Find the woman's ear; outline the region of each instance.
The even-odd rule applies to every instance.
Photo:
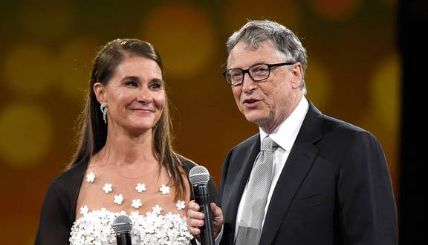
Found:
[[[93,91],[99,103],[101,104],[106,102],[105,89],[104,84],[103,86],[100,82],[96,82],[93,86]]]

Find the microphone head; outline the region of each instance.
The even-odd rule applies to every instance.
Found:
[[[198,165],[199,166],[194,166],[189,172],[189,180],[192,185],[205,185],[208,183],[210,176],[208,171],[205,167]]]
[[[116,234],[129,233],[132,229],[132,224],[131,220],[128,216],[124,215],[118,215],[114,220],[112,226],[113,229]]]

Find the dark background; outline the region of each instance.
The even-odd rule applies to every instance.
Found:
[[[225,43],[227,37],[249,19],[272,19],[284,24],[297,34],[307,49],[309,58],[306,80],[309,98],[326,114],[351,122],[372,132],[382,144],[388,161],[400,216],[403,244],[410,244],[423,236],[415,229],[426,223],[419,212],[424,204],[420,201],[422,182],[422,161],[418,155],[424,150],[421,130],[423,121],[419,118],[422,110],[422,90],[427,53],[426,40],[421,37],[427,26],[427,1],[367,0],[276,0],[272,1],[232,0],[205,1],[201,0],[176,1],[156,0],[141,1],[71,0],[60,1],[4,0],[0,3],[0,136],[0,235],[2,244],[32,244],[37,227],[40,208],[48,186],[69,162],[76,147],[76,132],[77,118],[82,108],[91,62],[100,46],[114,38],[138,38],[152,42],[158,50],[165,64],[165,78],[173,107],[174,145],[178,152],[206,166],[218,182],[223,158],[231,147],[258,130],[255,126],[247,122],[237,109],[228,86],[221,75],[226,58]]]
[[[401,116],[402,121],[400,142],[401,147],[400,164],[400,226],[401,244],[421,244],[426,243],[427,239],[426,230],[428,227],[426,212],[423,208],[427,209],[426,193],[426,178],[427,162],[422,154],[426,153],[426,126],[424,118],[426,117],[424,93],[425,91],[421,89],[427,81],[426,76],[428,49],[428,36],[422,34],[428,25],[428,1],[420,0],[413,0],[409,1],[401,0],[398,10],[398,45],[402,66],[402,74],[401,81],[402,85],[401,100],[403,110]]]

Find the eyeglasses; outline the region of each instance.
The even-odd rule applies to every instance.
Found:
[[[238,86],[242,84],[243,82],[244,77],[245,73],[249,73],[248,74],[253,81],[258,82],[265,80],[269,77],[271,69],[274,67],[289,65],[293,65],[297,62],[284,62],[286,63],[268,64],[256,64],[244,70],[239,68],[232,68],[227,70],[222,73],[228,83],[232,86]]]

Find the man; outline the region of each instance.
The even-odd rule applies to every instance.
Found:
[[[230,151],[224,162],[221,179],[220,197],[221,209],[212,203],[214,236],[223,244],[293,244],[334,245],[349,244],[382,245],[397,244],[397,229],[396,210],[388,168],[382,148],[372,134],[348,123],[324,115],[305,98],[305,88],[304,75],[307,64],[306,51],[295,34],[285,27],[275,22],[266,21],[250,21],[228,39],[227,46],[228,51],[227,70],[223,73],[231,87],[237,106],[246,119],[259,127],[259,133],[245,140]],[[203,224],[203,213],[199,212],[199,205],[192,201],[189,205],[188,216],[189,229],[193,235],[198,235]]]

